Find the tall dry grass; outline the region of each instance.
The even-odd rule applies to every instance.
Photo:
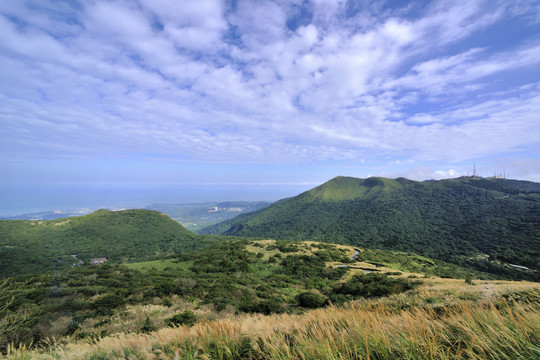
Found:
[[[540,359],[540,304],[536,302],[520,302],[499,300],[495,302],[487,301],[465,301],[448,306],[428,307],[424,306],[403,310],[383,302],[361,302],[351,303],[343,307],[332,307],[311,311],[301,315],[248,316],[242,319],[209,321],[200,323],[192,327],[165,328],[151,334],[122,334],[105,338],[92,342],[81,342],[64,345],[41,352],[30,352],[24,349],[12,351],[9,359],[274,359],[472,359]]]

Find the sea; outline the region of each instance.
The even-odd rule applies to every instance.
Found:
[[[180,204],[227,201],[275,201],[280,199],[297,195],[302,192],[309,190],[313,185],[286,185],[278,184],[263,185],[229,184],[203,184],[199,185],[157,184],[0,184],[0,216],[8,216],[45,211],[56,211],[82,209],[100,209],[140,208],[154,204]]]

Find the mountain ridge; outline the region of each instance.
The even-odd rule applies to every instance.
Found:
[[[321,241],[384,249],[413,252],[467,266],[474,265],[479,271],[506,272],[494,260],[540,269],[540,184],[526,181],[491,178],[464,177],[452,179],[419,182],[402,178],[397,179],[336,177],[319,186],[293,197],[279,201],[259,211],[241,216],[204,229],[198,233],[284,239]],[[528,279],[530,274],[523,274]]]

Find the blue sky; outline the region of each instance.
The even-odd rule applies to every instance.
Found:
[[[338,175],[404,177],[419,180],[455,177],[471,173],[474,163],[483,177],[505,172],[513,178],[540,181],[540,3],[536,1],[359,1],[325,0],[301,1],[185,0],[91,1],[5,0],[0,2],[0,183],[7,184],[203,184],[312,187]]]

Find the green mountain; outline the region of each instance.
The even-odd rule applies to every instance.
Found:
[[[35,273],[64,268],[82,261],[86,263],[92,258],[105,258],[109,261],[125,261],[142,260],[160,254],[165,254],[200,248],[213,240],[192,233],[164,214],[148,210],[131,210],[119,211],[100,210],[84,216],[44,221],[4,220],[0,221],[0,277],[10,276],[27,273]]]
[[[539,271],[515,270],[504,264],[512,264],[540,270],[540,183],[493,178],[464,178],[420,182],[399,178],[395,180],[375,177],[364,179],[345,177],[337,177],[320,186],[292,198],[281,200],[268,207],[252,213],[246,214],[202,230],[201,234],[216,234],[296,240],[310,240],[412,252],[512,278],[539,279]]]

